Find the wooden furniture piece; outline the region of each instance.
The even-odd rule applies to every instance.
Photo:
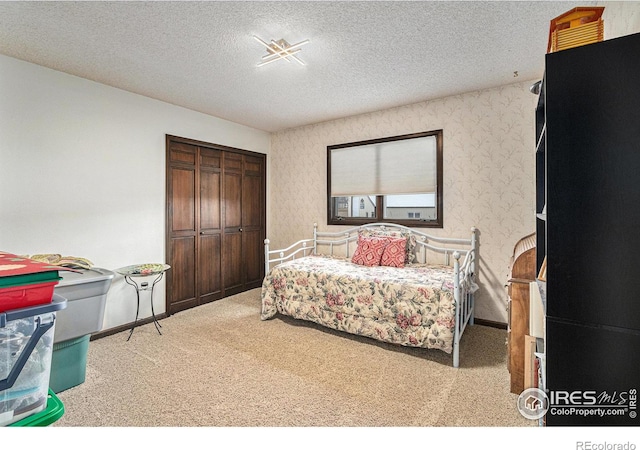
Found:
[[[173,268],[167,275],[167,315],[261,286],[264,276],[264,261],[263,244],[266,232],[266,155],[218,145],[167,135],[166,153],[167,183],[166,261]]]
[[[530,388],[539,387],[537,373],[539,369],[539,365],[536,362],[535,352],[537,351],[536,345],[538,340],[534,337],[529,335],[524,335],[524,381],[523,386],[525,390]]]
[[[524,389],[525,371],[525,336],[529,335],[530,284],[536,278],[536,243],[535,232],[522,238],[516,243],[511,260],[508,281],[508,337],[507,341],[508,349],[508,368],[510,375],[510,392],[514,393],[519,395]]]
[[[640,191],[638,187],[640,127],[640,33],[546,54],[545,72],[536,113],[537,143],[537,270],[546,257],[545,349],[546,369],[543,380],[551,402],[545,417],[547,426],[631,426],[639,424],[637,399],[640,376],[640,278],[635,262],[640,251]],[[595,397],[603,413],[583,413]],[[566,393],[573,395],[567,401]]]
[[[547,53],[551,53],[583,45],[602,41],[604,36],[604,24],[602,16],[605,7],[577,7],[551,20]]]

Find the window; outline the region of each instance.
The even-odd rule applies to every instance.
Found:
[[[354,225],[387,221],[415,227],[443,227],[442,197],[443,173],[442,155],[443,151],[442,130],[433,131],[330,146],[327,147],[328,169],[328,224],[341,225]]]

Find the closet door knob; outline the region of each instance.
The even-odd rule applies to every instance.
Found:
[[[241,228],[238,229],[240,230],[238,231],[243,232],[243,229]]]

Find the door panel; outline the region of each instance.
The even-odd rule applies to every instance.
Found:
[[[242,179],[241,174],[229,173],[225,171],[224,180],[224,206],[225,210],[224,217],[224,226],[225,230],[231,228],[237,229],[238,232],[242,225],[241,207]]]
[[[243,160],[242,155],[231,152],[225,152],[224,161],[224,167],[225,171],[230,171],[241,172],[242,168],[242,162]]]
[[[222,152],[218,150],[208,149],[200,146],[200,168],[220,169],[222,165]]]
[[[238,232],[232,233],[225,233],[223,245],[223,271],[225,295],[230,295],[230,292],[235,292],[242,284],[242,243],[242,232]]]
[[[171,238],[171,256],[168,263],[171,267],[170,274],[171,272],[171,302],[168,309],[170,314],[197,305],[196,290],[196,257],[195,238],[191,236]]]
[[[200,303],[206,303],[222,297],[221,274],[221,233],[209,235],[200,235],[200,240],[198,266],[198,284],[200,299]]]
[[[242,174],[228,171],[227,164],[231,164],[231,169],[237,169],[238,160],[234,158],[229,158],[225,157],[224,184],[224,227],[222,269],[224,296],[230,295],[242,291],[242,217],[241,213],[242,185]],[[241,167],[241,159],[238,166]]]
[[[196,203],[196,173],[195,169],[196,147],[184,144],[172,143],[169,147],[169,163],[167,184],[168,198],[168,218],[167,223],[168,241],[167,262],[171,267],[166,276],[167,284],[167,313],[171,314],[197,305],[197,297],[195,273],[196,265],[196,241],[195,237],[196,223],[195,217]]]
[[[221,225],[220,182],[220,173],[204,171],[200,171],[200,231],[213,230],[219,230]]]
[[[263,173],[263,165],[264,159],[263,157],[259,157],[245,156],[244,161],[244,170],[245,174],[249,174],[262,177]]]
[[[263,264],[264,257],[263,248],[264,240],[262,230],[247,231],[246,228],[243,232],[244,265],[245,277],[244,282],[248,289],[261,286],[264,275],[264,270]]]
[[[184,168],[173,168],[171,171],[171,177],[172,181],[171,186],[171,232],[182,231],[195,231],[195,170]]]
[[[197,147],[188,144],[173,142],[171,142],[169,146],[169,158],[168,158],[171,163],[184,163],[188,165],[195,165],[196,161],[196,153]]]
[[[244,228],[261,228],[264,215],[263,208],[264,203],[262,194],[261,196],[263,179],[260,177],[253,175],[245,175],[242,187],[242,224]]]
[[[264,275],[264,247],[265,229],[264,225],[265,217],[264,172],[264,159],[246,156],[245,160],[243,184],[242,214],[243,228],[243,243],[244,277],[245,288],[249,289],[261,286]]]

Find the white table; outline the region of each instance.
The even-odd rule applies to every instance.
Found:
[[[150,299],[153,322],[159,334],[162,335],[160,330],[161,326],[155,315],[153,301],[153,291],[155,286],[163,277],[165,272],[170,269],[169,265],[161,263],[150,263],[146,264],[138,264],[116,269],[116,272],[124,276],[125,282],[133,286],[136,290],[137,302],[136,317],[127,339],[129,340],[136,326],[137,326],[140,306],[140,291],[150,291]],[[146,278],[155,276],[150,286],[148,281],[140,280],[140,282],[136,282],[135,278]]]

